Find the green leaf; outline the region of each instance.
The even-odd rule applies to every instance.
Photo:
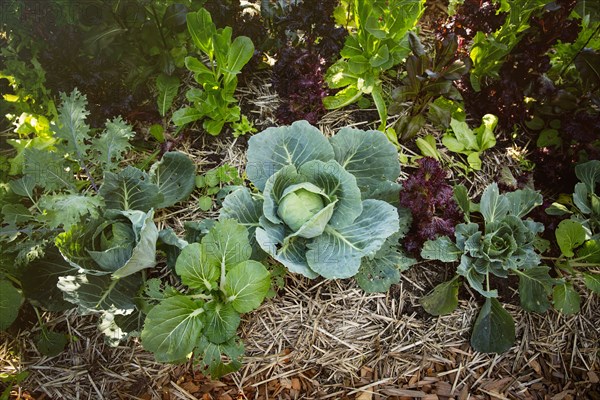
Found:
[[[240,36],[235,38],[227,54],[227,66],[222,66],[222,68],[229,76],[226,75],[226,81],[229,81],[234,76],[240,73],[244,65],[246,65],[252,57],[254,53],[254,46],[250,38],[244,36]]]
[[[542,205],[543,201],[542,195],[539,193],[530,189],[524,189],[506,193],[504,196],[508,199],[509,207],[509,214],[522,218],[528,214],[536,207]]]
[[[377,131],[364,131],[348,127],[340,129],[330,140],[335,156],[335,160],[347,171],[356,177],[357,184],[363,194],[363,199],[369,198],[369,194],[373,192],[378,183],[384,180],[395,182],[400,174],[400,165],[396,148],[387,139],[384,133]]]
[[[18,315],[20,307],[23,301],[23,297],[19,291],[7,280],[0,280],[0,331],[6,330],[15,320]]]
[[[472,169],[477,171],[481,170],[482,166],[482,162],[480,158],[480,153],[478,152],[473,152],[467,155],[467,161],[469,165]]]
[[[174,112],[172,120],[175,125],[179,127],[189,123],[194,122],[201,119],[205,117],[206,114],[201,110],[194,107],[184,107]]]
[[[212,198],[208,196],[201,196],[198,201],[198,207],[203,211],[208,211],[212,208],[213,202]]]
[[[202,316],[202,304],[196,302],[185,296],[178,295],[167,298],[153,308],[147,315],[141,335],[142,344],[145,349],[154,353],[157,361],[162,362],[178,362],[184,360],[192,352],[203,329]]]
[[[519,276],[519,293],[521,306],[527,311],[541,313],[545,312],[551,305],[548,297],[551,293],[555,280],[549,276],[548,272],[551,268],[544,266],[539,266],[521,270],[514,270]]]
[[[89,113],[86,109],[87,105],[87,101],[86,96],[82,94],[75,88],[68,97],[64,92],[60,94],[62,104],[59,108],[59,117],[57,123],[52,129],[56,137],[62,140],[60,144],[56,146],[62,148],[64,154],[70,154],[76,158],[79,162],[84,162],[89,146],[88,142],[90,139],[89,133],[90,129],[85,121]]]
[[[99,195],[105,199],[106,209],[127,210],[137,210],[146,212],[155,207],[163,201],[163,196],[159,191],[159,187],[149,181],[148,175],[142,171],[134,167],[128,166],[117,174],[110,172],[105,172],[104,181],[99,191]]]
[[[24,176],[16,180],[12,180],[8,182],[10,189],[16,194],[20,196],[25,197],[33,198],[33,193],[35,186],[35,180],[30,176]]]
[[[135,135],[130,125],[129,125],[118,116],[112,120],[106,122],[106,127],[102,134],[98,137],[93,139],[92,146],[97,155],[96,156],[99,161],[104,171],[108,171],[116,169],[119,161],[123,159],[124,154],[131,148],[130,141]]]
[[[151,168],[149,173],[150,181],[154,183],[158,188],[161,195],[162,193],[162,201],[155,205],[156,208],[166,208],[186,199],[191,194],[195,187],[195,177],[196,169],[192,160],[187,156],[180,152],[166,152],[163,156],[160,162],[154,164]]]
[[[600,182],[600,160],[592,160],[585,163],[580,164],[575,167],[575,172],[578,179],[583,183],[584,183],[589,190],[590,193],[595,193],[595,187],[596,183]]]
[[[285,126],[267,129],[249,140],[246,172],[249,179],[259,190],[263,191],[268,178],[287,165],[293,165],[297,168],[308,161],[315,160],[328,161],[334,158],[334,153],[332,147],[320,131],[305,121],[298,121],[289,126]]]
[[[88,216],[93,219],[98,218],[100,210],[104,205],[103,197],[97,196],[92,197],[80,194],[56,194],[58,195],[45,196],[40,199],[39,206],[46,210],[47,214],[44,219],[50,228],[57,228],[62,226],[64,230],[68,230],[74,225],[79,224],[83,217]]]
[[[226,342],[233,337],[234,337],[241,320],[240,316],[233,307],[232,304],[224,304],[217,301],[209,302],[205,307],[205,315],[204,320],[205,328],[203,333],[213,344],[220,344]]]
[[[452,117],[450,125],[457,141],[464,150],[478,151],[479,147],[477,143],[477,138],[473,131],[469,127],[467,123],[463,121],[459,121],[453,118]],[[442,140],[445,145],[452,151],[457,152],[462,152],[463,150],[454,150],[449,146]]]
[[[240,263],[249,259],[252,252],[248,236],[248,231],[244,226],[231,219],[224,219],[217,222],[214,226],[202,240],[202,243],[205,248],[207,262],[221,266],[225,266],[227,270]]]
[[[241,360],[244,353],[244,347],[242,342],[237,340],[235,337],[224,343],[216,344],[209,342],[207,338],[203,336],[199,339],[197,346],[197,355],[202,356],[201,363],[202,369],[206,369],[213,379],[217,379],[229,373],[234,372],[241,368]],[[224,362],[223,357],[230,359],[228,362]]]
[[[425,242],[421,251],[421,257],[430,260],[438,260],[444,262],[455,262],[459,260],[459,258],[463,251],[459,249],[449,237],[445,236],[441,236],[433,240],[429,240]]]
[[[574,288],[572,283],[566,282],[555,286],[553,292],[554,307],[559,311],[564,314],[570,315],[571,314],[577,314],[580,310],[580,304],[581,300],[580,296]]]
[[[369,64],[374,68],[382,67],[385,64],[389,62],[390,56],[388,47],[384,43],[384,45],[380,47],[377,51],[369,60]]]
[[[538,137],[536,142],[536,146],[540,148],[545,147],[557,147],[561,145],[562,141],[559,131],[555,129],[548,129],[541,131]]]
[[[470,218],[471,202],[469,198],[467,188],[463,185],[456,185],[453,189],[453,197],[460,209],[465,215],[468,222]]]
[[[246,313],[258,308],[263,301],[270,288],[270,275],[266,268],[258,262],[249,260],[241,263],[232,268],[226,276],[224,290],[227,300],[238,313]]]
[[[426,157],[431,157],[439,161],[441,156],[439,151],[437,150],[435,138],[430,134],[417,138],[415,143],[420,150],[422,155]]]
[[[567,257],[574,257],[574,252],[573,250],[583,244],[586,238],[586,233],[585,229],[580,222],[568,219],[561,221],[555,231],[556,239],[563,255]]]
[[[498,118],[492,114],[485,114],[482,118],[482,123],[480,127],[475,129],[474,132],[477,137],[477,150],[481,152],[490,148],[494,147],[496,143],[496,139],[493,132],[498,122]]]
[[[600,295],[600,274],[596,273],[583,273],[584,280],[585,284],[587,287],[589,289],[593,292],[598,295]]]
[[[187,24],[188,30],[196,47],[197,47],[203,52],[207,54],[212,59],[214,45],[213,44],[213,37],[216,33],[216,28],[208,11],[202,8],[197,12],[191,12],[186,15]]]
[[[46,329],[42,329],[42,332],[37,336],[36,345],[39,352],[44,355],[50,357],[54,357],[60,354],[65,348],[68,343],[68,336],[63,333],[51,331],[49,331]]]
[[[190,288],[197,289],[208,292],[215,288],[220,275],[220,271],[219,264],[207,261],[206,248],[199,243],[192,243],[185,247],[177,259],[176,264],[176,273],[181,276],[182,282]]]
[[[259,226],[259,220],[262,215],[263,201],[253,197],[250,191],[247,188],[243,187],[234,191],[225,197],[220,213],[220,219],[225,219],[229,218],[237,220],[242,225],[246,227],[249,231],[250,236],[253,237],[256,227]]]
[[[458,290],[460,282],[457,276],[454,279],[437,285],[431,292],[421,298],[420,302],[424,309],[430,314],[435,316],[451,314],[458,305]]]
[[[486,224],[491,223],[506,215],[510,209],[510,205],[508,200],[504,195],[500,195],[498,187],[496,183],[493,183],[487,186],[482,195],[480,203],[480,212],[484,217]]]
[[[46,191],[50,192],[74,187],[74,180],[73,175],[66,170],[65,159],[58,154],[47,150],[40,150],[33,148],[24,149],[23,156],[24,156],[23,173],[24,175],[35,182],[35,185],[45,189]]]
[[[399,230],[399,218],[396,208],[382,201],[369,199],[363,202],[363,212],[354,222],[351,226],[335,229],[331,225],[327,227],[322,235],[315,238],[307,244],[306,258],[311,269],[328,279],[341,279],[353,276],[357,273],[360,267],[362,257],[374,255],[382,246],[387,238]]]
[[[493,298],[487,298],[476,320],[471,338],[471,344],[474,350],[485,353],[502,353],[510,349],[515,341],[515,327],[513,319],[509,313],[504,309],[497,299]]]
[[[112,275],[113,279],[123,278],[136,273],[144,269],[150,268],[156,265],[156,245],[158,238],[158,229],[153,221],[154,213],[152,210],[146,214],[139,211],[134,210],[130,211],[123,211],[119,213],[131,220],[136,236],[137,242],[134,247],[131,256],[123,266],[115,271]]]
[[[159,114],[164,117],[172,106],[174,100],[177,95],[180,85],[180,79],[176,76],[171,76],[164,74],[160,74],[156,80],[156,85],[158,92],[157,104],[158,106]]]
[[[329,110],[342,108],[349,105],[354,103],[360,99],[363,93],[363,92],[352,86],[349,86],[337,92],[334,96],[327,96],[323,98],[323,104],[325,108]]]
[[[590,263],[600,264],[600,238],[595,240],[589,240],[585,241],[583,245],[579,249],[577,253],[577,258],[581,260],[578,261],[584,261]]]

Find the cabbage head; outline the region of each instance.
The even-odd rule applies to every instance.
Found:
[[[299,121],[289,126],[270,128],[249,139],[246,174],[259,193],[243,188],[234,191],[225,198],[220,218],[233,218],[250,228],[259,247],[293,272],[312,278],[320,275],[327,278],[346,278],[354,276],[363,268],[363,281],[373,280],[375,275],[381,276],[386,261],[373,263],[375,257],[387,258],[390,274],[397,273],[399,260],[389,261],[388,253],[397,250],[401,221],[397,207],[391,202],[397,202],[400,187],[396,182],[400,172],[397,150],[381,132],[344,128],[329,139],[306,121]],[[375,272],[365,272],[364,268],[380,268]],[[407,217],[403,214],[402,223],[406,225]]]

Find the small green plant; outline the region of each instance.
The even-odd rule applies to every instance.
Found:
[[[465,121],[460,121],[452,118],[450,122],[451,132],[447,132],[442,138],[442,142],[450,151],[467,156],[467,160],[468,168],[465,164],[465,169],[481,170],[482,166],[480,156],[484,151],[496,145],[496,139],[494,135],[494,129],[498,122],[498,118],[491,114],[485,114],[482,119],[482,123],[479,127],[472,130]]]
[[[341,59],[329,68],[325,78],[329,87],[333,89],[342,89],[333,96],[324,97],[323,102],[327,109],[337,109],[357,102],[365,95],[372,97],[381,120],[380,131],[385,129],[387,118],[387,105],[381,79],[382,74],[401,62],[410,52],[408,40],[408,32],[415,27],[418,20],[423,11],[424,0],[400,0],[391,2],[382,0],[357,0],[348,2],[349,19],[345,21],[352,24],[353,31],[346,39],[344,47],[341,51]]]
[[[536,247],[538,243],[537,235],[545,229],[543,225],[530,219],[524,219],[534,208],[542,204],[542,196],[529,188],[500,195],[497,184],[493,183],[484,190],[479,204],[472,203],[467,197],[465,187],[458,187],[455,191],[455,198],[465,214],[466,223],[458,224],[455,228],[455,241],[446,236],[425,243],[420,255],[425,259],[442,261],[447,263],[460,261],[454,278],[435,287],[432,292],[420,300],[426,311],[433,315],[443,315],[451,313],[458,305],[459,278],[463,277],[473,289],[485,298],[485,302],[476,320],[471,337],[471,344],[475,350],[488,353],[500,353],[508,350],[515,342],[515,327],[513,319],[506,311],[498,300],[498,291],[492,288],[491,277],[507,278],[510,273],[519,277],[519,293],[521,305],[526,311],[544,312],[551,306],[548,297],[552,292],[554,279],[550,277],[548,267],[540,266],[541,258]],[[483,219],[481,226],[471,220],[473,210],[477,210]]]
[[[210,135],[218,135],[226,123],[234,123],[241,120],[241,111],[234,94],[238,82],[237,77],[243,67],[251,58],[254,52],[254,45],[248,37],[240,36],[232,40],[232,28],[217,29],[211,18],[210,13],[203,8],[198,11],[187,14],[187,26],[195,45],[208,60],[208,66],[197,58],[191,56],[185,57],[185,65],[187,69],[194,73],[194,77],[200,87],[189,89],[186,94],[186,99],[194,106],[181,108],[175,112],[172,119],[176,125],[181,126],[199,120],[203,120],[203,127]]]
[[[399,210],[392,203],[398,204],[399,185],[395,182],[400,172],[397,151],[381,132],[343,128],[329,140],[316,128],[305,121],[299,121],[289,126],[268,129],[252,137],[249,141],[246,175],[260,193],[252,193],[248,188],[239,188],[225,198],[220,218],[232,218],[249,227],[260,248],[293,272],[309,277],[346,278],[355,276],[361,287],[368,291],[384,291],[400,280],[400,270],[408,267],[411,262],[398,250],[398,241],[410,223],[408,210]]]
[[[557,309],[566,314],[571,314],[579,312],[581,299],[573,284],[575,278],[582,278],[587,289],[596,294],[600,294],[600,273],[594,271],[600,267],[600,196],[596,193],[600,178],[600,161],[594,160],[576,166],[575,171],[580,182],[576,184],[569,206],[559,203],[555,203],[545,211],[550,215],[570,215],[570,218],[560,222],[555,232],[555,238],[561,253],[560,257],[550,259],[554,262],[555,270],[561,279],[554,289],[554,304]]]
[[[177,260],[175,270],[188,289],[185,293],[169,290],[158,293],[159,303],[149,311],[141,335],[142,343],[145,349],[154,353],[157,360],[163,362],[184,362],[191,357],[216,379],[225,374],[239,369],[244,350],[243,344],[236,333],[241,320],[240,315],[251,311],[259,307],[269,292],[271,285],[270,274],[263,264],[249,259],[252,252],[247,228],[233,220],[225,219],[216,223],[200,243],[192,243],[184,247]],[[223,360],[224,355],[229,361]]]
[[[196,187],[201,189],[201,195],[198,201],[199,208],[203,211],[208,211],[214,206],[214,198],[225,186],[234,185],[232,186],[243,185],[243,180],[240,176],[236,168],[228,164],[225,164],[196,177]]]

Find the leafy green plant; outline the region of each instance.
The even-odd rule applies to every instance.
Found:
[[[185,58],[185,64],[188,70],[194,73],[194,77],[201,88],[192,88],[187,91],[186,97],[194,106],[185,107],[176,111],[173,116],[173,122],[179,126],[203,119],[203,127],[210,135],[218,135],[226,123],[238,122],[241,117],[241,112],[234,94],[238,82],[237,75],[254,54],[254,46],[249,38],[244,36],[239,36],[232,41],[232,28],[217,29],[212,20],[209,12],[201,8],[198,12],[187,14],[187,26],[195,45],[208,60],[208,66],[195,57],[189,56]]]
[[[331,89],[342,89],[333,96],[324,97],[323,102],[327,109],[336,109],[358,102],[365,94],[372,97],[381,120],[380,130],[384,130],[387,118],[387,107],[381,78],[382,74],[401,62],[409,53],[408,32],[414,28],[423,10],[424,0],[402,0],[391,2],[380,0],[356,0],[349,2],[348,11],[353,30],[346,39],[344,47],[340,54],[342,58],[331,66],[327,71],[325,79]]]
[[[597,186],[600,182],[600,161],[594,160],[576,166],[575,171],[580,182],[576,184],[574,192],[569,202],[570,206],[564,204],[556,203],[546,209],[547,214],[563,216],[570,215],[570,218],[560,222],[555,231],[555,238],[561,253],[559,258],[550,258],[554,263],[555,269],[561,281],[554,289],[554,304],[557,309],[566,314],[571,314],[579,312],[581,299],[574,287],[573,281],[578,277],[582,278],[587,289],[596,294],[600,294],[600,273],[593,271],[600,266],[600,197],[597,193]]]
[[[474,170],[481,170],[481,161],[480,157],[483,151],[493,147],[496,143],[496,139],[494,135],[494,129],[498,122],[498,118],[491,114],[487,114],[482,119],[482,124],[477,128],[471,130],[466,122],[457,120],[452,118],[450,122],[452,133],[448,132],[442,137],[442,142],[450,151],[468,156],[467,157],[468,167]]]
[[[254,194],[247,188],[240,188],[225,197],[220,218],[233,218],[248,227],[260,248],[292,271],[308,277],[345,278],[354,276],[366,291],[385,291],[392,283],[399,282],[399,269],[406,268],[411,264],[398,250],[398,240],[406,231],[410,222],[409,212],[403,209],[400,216],[397,208],[386,201],[398,203],[399,185],[395,182],[400,172],[397,151],[381,132],[343,128],[331,139],[325,138],[319,130],[305,121],[299,121],[289,126],[268,129],[252,137],[249,141],[248,158],[246,172],[248,178],[260,193]]]
[[[15,288],[3,291],[11,296],[2,299],[3,307],[18,309],[23,299],[14,295],[17,289],[31,302],[51,310],[67,309],[71,302],[80,306],[81,311],[110,312],[118,303],[109,303],[121,290],[129,289],[128,295],[135,292],[124,278],[133,275],[141,282],[141,275],[129,271],[153,265],[158,232],[152,218],[154,209],[170,206],[187,197],[194,188],[195,167],[190,159],[182,153],[168,152],[146,172],[130,166],[120,170],[119,164],[130,147],[130,140],[134,134],[130,126],[118,118],[107,121],[105,130],[97,135],[86,122],[88,114],[86,97],[75,90],[68,96],[63,94],[58,119],[52,127],[55,143],[52,150],[24,149],[23,176],[8,182],[9,191],[1,211],[3,219],[0,231],[0,245],[7,262],[2,264],[3,286],[9,282]],[[65,296],[57,287],[59,279],[64,280]],[[134,261],[140,256],[144,262]]]
[[[455,241],[445,236],[426,242],[421,252],[422,258],[447,262],[460,262],[457,268],[457,275],[452,279],[439,285],[421,300],[426,311],[434,315],[450,314],[458,304],[459,277],[465,278],[471,288],[485,298],[485,302],[476,320],[471,337],[471,344],[475,350],[490,353],[500,353],[506,351],[513,345],[515,338],[515,328],[513,320],[498,300],[498,291],[491,287],[491,277],[506,278],[511,274],[519,277],[519,293],[521,306],[527,311],[544,312],[550,307],[549,297],[555,280],[549,276],[549,267],[540,266],[541,258],[536,247],[538,243],[537,235],[545,229],[543,225],[530,219],[524,219],[534,208],[542,204],[542,195],[528,188],[500,195],[497,184],[493,183],[484,190],[479,204],[472,203],[467,197],[465,187],[460,187],[455,190],[455,196],[465,215],[466,223],[458,224],[455,229]],[[473,210],[477,210],[483,219],[481,226],[471,220]]]
[[[390,112],[399,113],[406,109],[408,113],[400,117],[393,127],[402,140],[412,139],[425,124],[430,105],[439,97],[443,97],[456,100],[461,98],[460,94],[453,84],[469,71],[470,63],[469,58],[461,58],[457,57],[458,41],[455,35],[449,35],[442,40],[436,42],[435,53],[433,57],[427,54],[416,34],[409,32],[409,43],[413,54],[408,57],[405,64],[406,74],[402,81],[402,85],[392,91],[393,101],[390,106]]]
[[[213,207],[214,197],[223,189],[225,185],[242,185],[243,181],[239,176],[239,174],[236,168],[228,164],[225,164],[196,177],[196,187],[200,189],[202,194],[198,201],[199,208],[204,211],[208,211]]]
[[[271,281],[269,272],[261,263],[249,259],[252,252],[247,228],[231,219],[224,219],[216,223],[200,243],[192,243],[185,247],[177,259],[175,270],[188,289],[186,293],[172,292],[163,294],[163,298],[148,313],[141,336],[143,348],[154,353],[157,360],[163,362],[184,362],[193,354],[194,361],[206,368],[214,379],[240,368],[244,347],[236,332],[241,320],[240,315],[251,311],[259,307],[270,289]],[[222,360],[223,356],[229,357],[228,363]]]

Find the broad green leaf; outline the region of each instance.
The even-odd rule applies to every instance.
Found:
[[[265,188],[267,179],[286,165],[293,165],[298,168],[305,163],[312,160],[328,161],[334,158],[334,153],[330,144],[320,131],[305,121],[298,121],[289,126],[285,126],[267,129],[260,134],[251,137],[249,141],[246,173],[251,182],[262,192]]]
[[[144,269],[150,268],[156,265],[156,245],[158,238],[158,229],[153,221],[154,213],[152,210],[146,214],[135,210],[130,211],[124,211],[120,213],[131,220],[136,236],[137,242],[134,247],[131,256],[124,265],[112,274],[113,279],[123,278],[136,273]],[[141,227],[139,224],[136,220],[141,222]]]
[[[234,337],[241,320],[240,316],[233,307],[231,303],[224,304],[217,301],[212,301],[205,306],[204,326],[205,325],[203,334],[207,337],[208,340],[215,344],[220,344],[226,342]]]
[[[209,263],[213,263],[228,270],[240,263],[249,259],[252,253],[247,230],[244,226],[231,219],[224,219],[217,222],[214,226],[202,240],[202,243],[206,252],[206,258]]]
[[[156,86],[158,91],[158,95],[157,102],[159,114],[164,117],[170,109],[177,94],[180,86],[180,79],[176,76],[171,76],[164,74],[160,74],[156,80]]]
[[[592,214],[592,206],[589,198],[590,192],[588,187],[584,182],[580,182],[575,185],[573,196],[573,202],[578,209],[579,209],[581,213],[586,214]]]
[[[323,98],[323,104],[325,108],[329,110],[342,108],[349,105],[354,103],[360,99],[363,93],[363,92],[352,86],[349,86],[337,92],[334,96],[327,96]]]
[[[92,140],[92,147],[96,153],[96,156],[104,172],[116,169],[119,161],[123,159],[124,154],[131,148],[130,140],[135,136],[131,126],[129,125],[119,117],[116,117],[106,122],[105,129],[100,136]]]
[[[146,212],[155,207],[163,201],[163,196],[159,191],[159,187],[151,182],[147,174],[140,170],[134,167],[129,166],[118,173],[106,172],[104,176],[104,181],[99,191],[99,195],[105,198],[106,209],[127,210],[137,210]]]
[[[482,166],[482,162],[480,158],[481,153],[477,152],[473,152],[467,155],[467,161],[469,165],[472,169],[477,171],[481,170]]]
[[[184,107],[174,112],[172,119],[173,123],[177,126],[182,126],[189,123],[194,122],[201,119],[207,115],[203,111],[194,107]]]
[[[166,152],[163,156],[160,162],[154,164],[151,168],[149,173],[150,181],[156,185],[162,195],[162,201],[155,205],[155,208],[166,208],[186,199],[195,188],[195,177],[196,169],[192,160],[187,156],[180,152]]]
[[[451,280],[438,285],[429,293],[421,298],[420,302],[424,309],[430,314],[435,316],[451,314],[458,305],[458,290],[460,282],[457,276]]]
[[[258,308],[263,301],[269,290],[270,286],[270,274],[262,264],[255,261],[250,260],[241,263],[232,268],[227,274],[224,289],[227,300],[238,313],[246,313]]]
[[[586,233],[585,229],[580,222],[568,219],[561,221],[555,231],[556,239],[563,255],[567,257],[574,257],[574,249],[575,249],[583,244],[586,238]]]
[[[18,204],[5,204],[2,208],[1,213],[3,216],[3,223],[8,224],[11,226],[16,226],[14,225],[30,221],[34,218],[28,208],[21,204],[17,203]]]
[[[138,292],[143,283],[141,274],[131,275],[121,279],[112,279],[110,275],[97,276],[89,274],[78,274],[59,277],[57,286],[63,293],[65,300],[77,305],[80,313],[84,315],[101,311],[119,311],[127,314],[136,308],[135,300]]]
[[[250,38],[244,36],[240,36],[235,38],[227,54],[227,66],[222,66],[222,69],[232,77],[226,76],[225,80],[227,81],[241,72],[243,66],[247,64],[254,54],[254,46]]]
[[[244,349],[243,342],[235,337],[224,343],[219,344],[215,344],[209,341],[206,337],[202,336],[199,340],[197,346],[197,351],[198,357],[201,357],[201,363],[202,368],[206,368],[212,379],[217,379],[229,373],[234,372],[241,368],[241,360],[244,353]],[[229,360],[224,363],[224,357]]]
[[[579,249],[577,253],[577,257],[581,263],[581,261],[591,263],[600,264],[600,239],[593,240],[589,240],[585,241],[583,245]]]
[[[219,264],[207,261],[206,251],[205,247],[199,243],[192,243],[185,247],[177,259],[176,264],[176,272],[181,278],[184,284],[191,288],[208,292],[214,289],[220,276],[220,272]]]
[[[335,89],[339,89],[345,87],[349,85],[356,85],[357,80],[359,77],[351,72],[350,71],[349,63],[344,60],[339,60],[331,66],[327,71],[325,78],[327,83],[330,88]],[[326,108],[329,108],[324,98],[324,104]],[[356,88],[352,88],[352,91],[356,92]],[[358,91],[359,96],[362,94]]]
[[[554,287],[553,294],[554,307],[559,311],[564,314],[577,314],[580,310],[580,306],[581,300],[580,296],[574,288],[572,283],[568,282],[559,284]]]
[[[89,113],[86,109],[87,105],[87,101],[86,96],[82,94],[75,88],[68,97],[65,93],[60,93],[61,99],[61,106],[58,108],[59,116],[58,120],[52,129],[56,137],[62,140],[57,146],[63,149],[63,154],[70,154],[81,163],[85,161],[90,139],[89,133],[90,129],[86,123],[86,119]]]
[[[24,176],[16,180],[12,180],[8,182],[10,189],[16,194],[20,196],[25,197],[33,198],[33,193],[35,186],[35,180],[30,176]]]
[[[57,228],[62,226],[64,230],[68,230],[74,225],[79,224],[83,217],[89,216],[90,218],[95,219],[99,217],[99,213],[104,204],[103,198],[99,196],[89,196],[82,194],[58,194],[50,196],[45,196],[40,199],[39,205],[46,210],[47,215],[42,216],[50,228]]]
[[[361,264],[361,257],[372,256],[380,249],[387,238],[399,230],[399,219],[397,209],[384,201],[367,199],[363,203],[363,212],[350,226],[336,229],[330,226],[327,227],[322,235],[308,242],[307,247],[306,258],[311,269],[326,278],[333,279],[341,279],[353,276],[358,272]]]
[[[384,292],[388,291],[392,285],[399,283],[400,279],[400,272],[406,270],[417,261],[408,257],[401,252],[398,248],[398,240],[399,234],[394,234],[388,238],[382,247],[372,259],[368,257],[363,258],[359,271],[354,277],[361,288],[367,293]]]
[[[208,211],[212,208],[213,204],[213,201],[211,197],[207,196],[201,196],[198,201],[198,207],[203,211]]]
[[[600,295],[600,274],[596,273],[583,273],[584,281],[587,288],[591,290],[594,294]]]
[[[226,196],[223,202],[219,217],[221,219],[225,219],[229,218],[237,220],[239,223],[247,228],[251,239],[251,243],[254,243],[255,231],[259,224],[259,220],[262,215],[263,201],[253,197],[251,193],[247,188],[243,187],[236,190]]]
[[[203,329],[202,316],[202,305],[185,296],[179,295],[167,298],[153,308],[147,315],[141,335],[142,344],[145,349],[154,353],[156,360],[160,362],[178,362],[184,360],[192,352]]]
[[[524,189],[506,193],[504,196],[508,199],[509,205],[509,213],[517,217],[522,218],[531,212],[536,207],[542,205],[543,201],[542,195],[539,193],[530,189]]]
[[[452,117],[450,124],[455,137],[457,141],[461,146],[465,150],[469,150],[476,151],[480,149],[477,143],[477,139],[473,131],[469,127],[467,123],[463,121],[459,121],[453,118]],[[448,146],[447,146],[450,150],[455,151]],[[445,146],[447,144],[444,142]]]
[[[433,240],[429,240],[425,242],[421,251],[421,257],[430,260],[438,260],[444,262],[455,262],[459,260],[459,258],[463,251],[459,249],[449,237],[445,236],[441,236]]]
[[[261,217],[260,222],[261,227],[256,229],[256,238],[257,242],[263,250],[277,261],[281,263],[292,272],[299,273],[309,278],[313,279],[318,276],[308,265],[307,256],[307,239],[296,236],[286,240],[286,233],[285,226],[272,223],[264,217]]]
[[[474,326],[471,338],[471,344],[474,350],[485,353],[502,353],[510,349],[515,341],[515,325],[512,316],[505,310],[497,299],[493,298],[488,298],[481,309]]]
[[[187,24],[188,30],[196,47],[197,47],[203,52],[207,54],[212,59],[214,45],[213,44],[213,37],[216,33],[216,28],[212,20],[210,13],[202,8],[197,12],[191,12],[186,15]]]
[[[21,304],[23,301],[23,297],[19,291],[7,280],[0,280],[0,331],[6,330],[15,320],[17,318]]]
[[[460,209],[465,215],[467,221],[470,221],[471,202],[469,198],[467,188],[463,185],[456,185],[453,189],[453,197]]]
[[[56,191],[61,189],[70,188],[74,188],[75,181],[72,174],[67,171],[64,157],[61,156],[57,153],[46,150],[41,150],[33,148],[24,149],[23,156],[24,156],[23,173],[24,175],[35,182],[35,185],[44,188],[48,192]]]
[[[477,151],[481,152],[490,148],[494,147],[496,143],[496,139],[493,132],[498,122],[498,118],[492,114],[485,114],[482,118],[482,123],[480,127],[475,129],[474,132],[477,136],[477,144],[478,146]]]
[[[521,306],[527,311],[541,313],[545,312],[551,305],[548,296],[552,294],[552,290],[555,280],[548,273],[551,268],[544,266],[539,266],[521,270],[513,270],[519,277],[519,293]]]
[[[335,210],[328,223],[335,227],[342,227],[350,225],[360,214],[362,210],[361,194],[355,176],[340,166],[336,161],[332,160],[325,162],[314,160],[308,162],[301,167],[298,172],[305,177],[307,181],[322,189],[330,199],[336,199]]]
[[[388,47],[384,43],[384,45],[380,47],[374,55],[369,59],[369,63],[373,68],[377,68],[382,66],[387,63],[388,63],[390,56]]]
[[[497,183],[493,183],[487,186],[482,195],[480,203],[480,212],[484,217],[486,224],[491,223],[506,215],[510,209],[510,205],[508,200],[504,195],[500,195]]]
[[[37,336],[36,345],[38,351],[44,355],[50,357],[54,357],[60,354],[65,348],[69,341],[67,335],[59,332],[49,331],[46,329],[42,329],[41,333]]]
[[[575,168],[575,172],[578,179],[588,187],[590,193],[595,193],[595,189],[596,183],[600,182],[600,160],[592,160],[585,163],[577,165]]]
[[[439,161],[441,156],[439,151],[437,150],[436,143],[434,136],[430,134],[417,138],[415,143],[421,152],[422,155],[426,157],[430,157],[435,159]]]
[[[377,131],[365,131],[344,127],[334,136],[330,140],[335,156],[335,160],[347,171],[356,177],[357,183],[363,194],[363,200],[371,192],[376,183],[386,180],[395,182],[400,174],[400,167],[397,150],[387,139],[384,133]]]

